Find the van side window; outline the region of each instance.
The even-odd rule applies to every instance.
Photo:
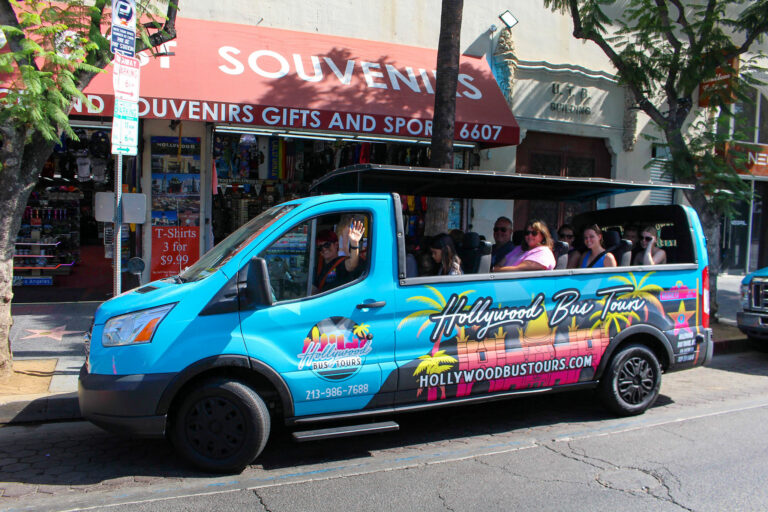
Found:
[[[310,244],[311,222],[307,221],[296,226],[281,237],[258,256],[266,260],[270,282],[274,294],[274,298],[277,302],[302,298],[307,296],[309,288],[308,283],[310,276],[309,268],[310,260]]]
[[[300,299],[338,287],[359,279],[367,273],[370,255],[369,247],[370,215],[359,212],[345,212],[321,216],[304,222],[294,227],[280,237],[258,256],[266,260],[271,285],[276,302]]]
[[[371,232],[370,216],[364,213],[356,212],[349,212],[340,214],[328,215],[318,218],[316,229],[314,264],[314,277],[312,283],[312,294],[322,293],[357,280],[367,273],[370,258],[369,243],[369,236]]]

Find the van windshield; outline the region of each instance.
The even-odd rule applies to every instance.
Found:
[[[195,281],[203,279],[213,273],[249,244],[254,239],[281,217],[298,205],[297,204],[276,206],[266,210],[239,228],[200,258],[196,263],[184,270],[179,277],[182,282]]]

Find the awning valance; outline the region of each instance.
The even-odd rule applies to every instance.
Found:
[[[155,58],[142,56],[139,115],[145,118],[175,119],[298,130],[377,134],[382,136],[430,138],[434,102],[436,50],[363,40],[261,27],[179,18],[177,22],[178,37],[166,45],[168,55]],[[471,141],[486,145],[511,145],[519,143],[519,128],[484,58],[461,56],[456,111],[456,140]],[[74,105],[73,115],[111,115],[113,107],[111,72],[96,77],[85,91],[98,109],[90,112],[86,105]]]

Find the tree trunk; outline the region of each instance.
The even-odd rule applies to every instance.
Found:
[[[716,322],[718,309],[717,296],[717,278],[721,268],[721,253],[720,249],[721,241],[721,216],[714,210],[709,202],[700,190],[697,188],[692,191],[686,192],[686,197],[699,216],[705,237],[708,256],[709,280],[710,319]],[[691,179],[684,180],[696,186],[695,167],[681,129],[684,118],[680,117],[675,123],[666,127],[665,134],[671,150],[674,176],[691,176]]]
[[[718,303],[717,302],[717,277],[721,268],[721,253],[720,249],[721,241],[721,216],[714,212],[710,207],[707,201],[699,194],[695,192],[687,195],[688,200],[699,215],[706,241],[709,268],[710,312],[710,318],[715,321],[717,320]]]
[[[430,166],[438,168],[453,168],[453,144],[455,128],[455,111],[460,52],[460,35],[463,5],[463,0],[442,0],[441,23],[437,59],[437,71]],[[449,198],[430,198],[425,221],[425,235],[433,235],[447,231],[449,207]]]
[[[12,324],[11,311],[13,272],[13,259],[16,237],[19,230],[28,198],[38,179],[39,171],[51,153],[54,145],[41,138],[38,133],[3,126],[0,130],[0,161],[2,165],[0,172],[4,184],[0,189],[0,378],[10,375],[12,371],[12,358],[10,342],[10,329]]]

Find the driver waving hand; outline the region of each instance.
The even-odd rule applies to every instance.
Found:
[[[361,274],[360,261],[360,242],[364,233],[364,225],[362,221],[357,220],[352,222],[349,232],[349,251],[347,256],[340,256],[338,237],[333,230],[322,230],[317,237],[317,248],[320,262],[319,269],[313,282],[314,293],[320,293],[334,288],[354,280]]]

